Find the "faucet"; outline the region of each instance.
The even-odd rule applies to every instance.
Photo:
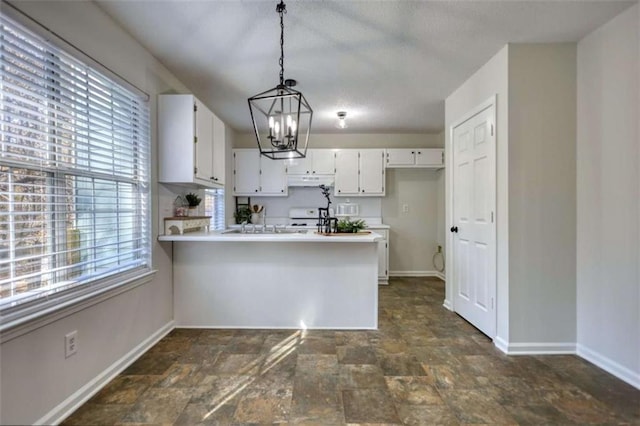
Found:
[[[241,223],[241,233],[246,233],[246,226],[248,222],[246,220]]]

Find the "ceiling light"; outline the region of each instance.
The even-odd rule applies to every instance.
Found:
[[[302,93],[292,88],[298,83],[291,79],[284,80],[284,30],[283,15],[286,11],[286,6],[282,0],[277,4],[276,11],[280,17],[280,64],[279,84],[274,88],[258,94],[248,99],[251,116],[259,150],[262,155],[272,159],[304,158],[306,154],[313,112]]]
[[[343,111],[341,111],[337,113],[338,119],[338,121],[335,126],[341,129],[346,129],[348,126],[346,122],[346,117],[347,113]]]

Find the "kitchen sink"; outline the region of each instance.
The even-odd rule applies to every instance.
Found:
[[[257,234],[266,234],[270,235],[281,234],[306,234],[308,230],[295,230],[279,229],[275,230],[271,229],[265,231],[261,229],[256,229],[255,232],[251,229],[246,229],[244,232],[240,229],[228,229],[221,232],[224,234],[246,234],[250,235]]]

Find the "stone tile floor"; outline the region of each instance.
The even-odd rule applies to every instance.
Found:
[[[392,279],[389,286],[380,287],[379,331],[219,330],[175,329],[66,420],[65,425],[114,424],[157,424],[168,425],[298,423],[311,424],[421,424],[425,425],[504,424],[640,424],[640,391],[576,356],[506,356],[496,349],[490,340],[458,316],[443,308],[444,284],[435,278]]]

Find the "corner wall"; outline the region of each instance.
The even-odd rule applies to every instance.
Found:
[[[16,337],[4,335],[0,351],[0,424],[32,424],[38,421],[49,424],[58,421],[93,391],[105,380],[165,333],[172,328],[173,313],[171,243],[160,244],[155,240],[158,233],[158,213],[156,95],[166,91],[186,91],[185,87],[132,38],[119,27],[92,2],[43,1],[39,2],[15,2],[17,7],[126,79],[150,95],[152,145],[151,149],[152,263],[157,272],[151,281],[51,322],[34,330],[20,334]],[[73,330],[78,330],[78,352],[65,360],[64,335]]]
[[[538,351],[552,353],[575,351],[576,327],[576,286],[575,269],[576,237],[575,228],[576,206],[575,146],[576,134],[576,43],[548,43],[544,44],[509,44],[509,51],[509,305],[509,352],[534,353]]]
[[[578,65],[577,202],[577,353],[640,389],[640,162],[640,106],[639,62],[640,50],[640,6],[635,5],[589,35],[579,42],[577,51]]]

